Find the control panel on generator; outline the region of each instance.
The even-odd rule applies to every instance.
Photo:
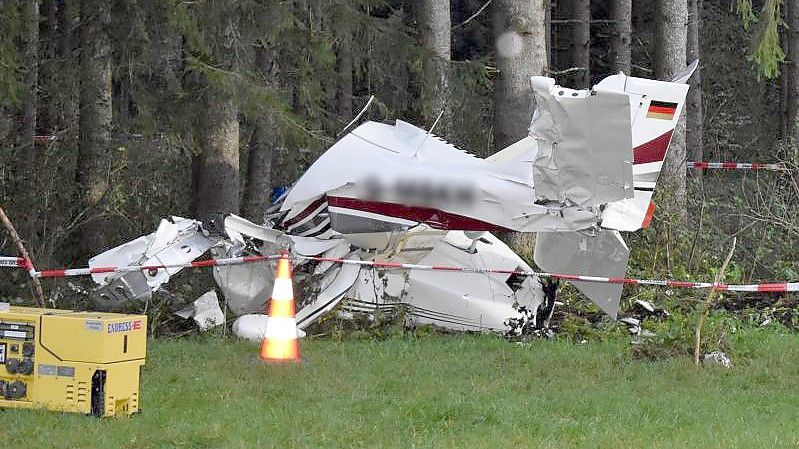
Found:
[[[60,411],[84,413],[102,417],[120,415],[130,415],[139,411],[140,371],[145,362],[147,316],[21,307],[0,303],[0,408],[43,408]]]

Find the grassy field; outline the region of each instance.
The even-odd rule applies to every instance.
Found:
[[[386,341],[307,341],[301,346],[306,363],[300,366],[263,366],[254,362],[255,346],[241,342],[214,338],[152,341],[143,381],[143,413],[128,419],[107,419],[38,411],[0,410],[2,448],[270,448],[388,447],[529,448],[763,448],[799,446],[799,430],[796,419],[799,408],[799,336],[759,330],[737,332],[734,369],[695,369],[686,358],[654,362],[631,360],[627,341],[578,345],[565,341],[538,341],[523,347],[489,336],[435,336],[420,338],[397,338]]]

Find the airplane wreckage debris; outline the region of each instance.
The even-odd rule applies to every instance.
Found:
[[[652,194],[689,88],[685,83],[695,68],[696,62],[670,82],[629,77],[621,73],[606,78],[589,90],[573,90],[557,86],[552,78],[532,77],[531,83],[537,107],[533,115],[529,136],[485,159],[466,153],[427,131],[398,120],[392,125],[366,121],[333,144],[266,212],[262,226],[230,214],[207,228],[198,221],[176,217],[161,221],[156,231],[96,256],[89,261],[91,267],[122,265],[171,265],[191,262],[210,250],[214,258],[276,253],[286,247],[293,255],[506,270],[532,271],[531,267],[491,232],[536,232],[534,260],[543,271],[623,278],[626,271],[629,251],[619,232],[646,228],[653,212]],[[414,324],[431,324],[454,330],[530,333],[546,327],[554,306],[554,287],[547,292],[537,277],[490,273],[375,270],[353,264],[300,260],[294,273],[311,293],[300,299],[297,323],[302,330],[336,308],[340,313],[390,311],[405,306]],[[266,262],[245,265],[213,267],[213,275],[229,310],[239,317],[233,328],[236,335],[258,339],[268,317],[262,314],[273,283],[275,269]],[[99,288],[99,306],[113,307],[128,301],[145,299],[182,268],[92,275]],[[618,314],[622,285],[572,281],[573,285],[612,318]],[[206,323],[221,322],[212,299],[205,295],[182,313]]]

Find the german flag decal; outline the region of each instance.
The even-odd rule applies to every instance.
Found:
[[[672,120],[676,112],[677,107],[677,103],[673,103],[653,100],[650,103],[647,115],[646,117],[649,118],[665,120]]]

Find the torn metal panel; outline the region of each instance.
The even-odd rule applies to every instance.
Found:
[[[125,303],[131,300],[147,301],[151,298],[153,290],[148,283],[147,276],[142,272],[137,271],[122,274],[112,279],[102,286],[97,289],[97,294],[94,298],[95,306],[101,310],[117,309]]]
[[[448,273],[421,271],[388,271],[362,270],[345,307],[353,311],[371,311],[379,309],[394,308],[404,305],[410,306],[408,313],[416,324],[431,324],[451,329],[479,331],[504,331],[508,318],[518,318],[522,315],[513,307],[516,303],[535,310],[543,299],[543,293],[537,279],[514,288],[507,283],[509,275],[454,272]],[[491,266],[509,270],[519,269],[530,270],[529,266],[502,242],[488,232],[477,239],[474,252],[468,251],[476,240],[466,236],[463,232],[451,231],[437,241],[418,263],[433,265],[472,267]]]
[[[142,265],[176,265],[188,263],[196,259],[217,243],[215,239],[209,237],[202,229],[200,222],[173,216],[170,220],[162,219],[154,233],[139,238],[97,255],[89,260],[89,266],[93,268],[100,267]],[[181,271],[182,267],[172,267],[144,272],[92,274],[93,280],[100,285],[98,292],[101,298],[110,303],[119,303],[134,299],[140,300],[146,298],[161,285],[169,280],[171,276]]]
[[[349,247],[349,243],[345,240],[340,238],[333,238],[324,240],[311,237],[289,236],[288,239],[290,241],[291,249],[298,254],[302,255],[311,256],[318,255],[326,252],[337,246]]]
[[[688,82],[691,77],[698,67],[699,63],[699,59],[695,59],[691,64],[673,76],[671,83],[677,83],[684,84]]]
[[[343,258],[352,252],[349,244],[339,244],[332,248],[321,254],[323,257],[332,259]],[[321,261],[316,264],[312,273],[314,275],[319,275],[326,272],[331,268],[339,264],[337,264],[331,261]]]
[[[150,246],[154,239],[153,233],[136,239],[104,252],[89,259],[89,266],[93,268],[99,267],[118,266],[128,266],[140,264],[143,258],[145,253]],[[111,275],[108,273],[92,274],[92,280],[101,285],[107,284],[112,279],[107,279]]]
[[[175,312],[176,315],[186,319],[192,318],[202,332],[225,323],[225,316],[219,305],[217,294],[215,290],[210,290],[202,295],[196,300],[179,311]]]
[[[650,204],[653,192],[651,191],[637,190],[634,198],[619,201],[608,204],[603,211],[601,224],[604,228],[631,232],[640,229],[645,220],[646,215]]]
[[[612,277],[624,277],[627,267],[629,250],[618,231],[598,230],[595,235],[577,232],[545,232],[537,233],[534,260],[539,267],[548,272],[581,275]],[[569,281],[602,310],[613,318],[617,316],[622,289],[621,284],[606,284],[581,281]]]
[[[232,214],[225,217],[224,224],[226,233],[232,238],[234,233],[248,236],[265,242],[277,244],[284,233],[265,226],[258,225],[236,215]]]
[[[320,290],[311,301],[303,306],[297,313],[297,324],[300,329],[303,329],[314,322],[319,318],[334,309],[350,290],[355,282],[362,268],[356,265],[338,265],[330,268],[319,282]]]
[[[266,304],[273,288],[275,276],[275,265],[267,262],[257,262],[244,265],[218,266],[213,268],[213,276],[224,297],[227,307],[236,315],[259,312],[263,313],[266,309]]]
[[[551,78],[533,77],[532,84],[537,106],[530,129],[530,135],[538,140],[538,151],[533,170],[536,197],[540,200],[551,200],[583,206],[595,206],[633,196],[632,162],[633,158],[631,136],[630,107],[627,94],[606,91],[575,91],[557,86]]]

